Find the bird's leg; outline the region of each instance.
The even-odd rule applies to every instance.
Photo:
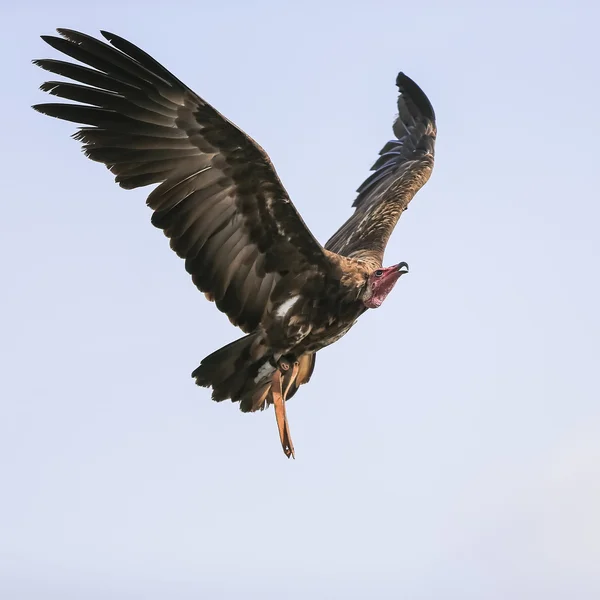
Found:
[[[285,404],[287,394],[298,372],[298,362],[294,363],[291,375],[284,390],[282,387],[282,371],[287,372],[290,368],[290,364],[284,360],[280,360],[279,367],[275,373],[272,380],[272,395],[278,428],[282,447],[286,456],[295,458],[295,454],[288,423]]]
[[[272,396],[279,434],[283,450],[287,457],[294,456],[293,446],[291,445],[287,420],[285,404],[285,400],[283,396],[282,385],[282,377],[281,372],[278,368],[272,378]]]
[[[292,371],[289,377],[284,393],[284,399],[288,400],[287,399],[287,395],[298,374],[299,368],[299,362],[295,361],[292,367]],[[289,363],[285,363],[288,364],[288,370],[289,368]]]

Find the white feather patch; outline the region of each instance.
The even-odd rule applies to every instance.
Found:
[[[260,367],[257,375],[254,380],[255,384],[256,383],[263,379],[268,377],[272,373],[276,370],[274,368],[268,361]]]
[[[299,299],[301,295],[297,295],[291,297],[285,301],[276,309],[275,314],[278,318],[284,318],[294,305]]]

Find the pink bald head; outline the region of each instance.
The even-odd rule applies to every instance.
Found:
[[[408,266],[406,262],[402,262],[390,267],[378,269],[371,274],[368,279],[367,289],[363,298],[363,302],[367,308],[379,308],[396,283],[400,276],[408,272]]]

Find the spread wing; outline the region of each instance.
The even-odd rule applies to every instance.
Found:
[[[393,131],[397,139],[388,142],[380,152],[380,156],[372,168],[373,172],[357,190],[358,195],[352,206],[357,208],[348,220],[325,245],[328,250],[350,257],[369,261],[381,266],[387,242],[401,214],[415,194],[429,179],[434,164],[434,149],[436,134],[435,114],[430,102],[422,90],[406,75],[399,73],[396,83],[400,91],[398,102],[399,114],[393,126]]]
[[[60,37],[42,36],[50,46],[87,66],[56,60],[35,60],[35,64],[50,72],[69,78],[77,83],[49,82],[42,85],[42,90],[77,103],[53,103],[33,106],[41,113],[83,125],[73,137],[83,143],[84,152],[91,159],[105,164],[116,177],[116,182],[123,188],[130,189],[158,183],[146,201],[153,210],[152,222],[170,238],[171,247],[181,257],[196,286],[239,326],[246,331],[252,331],[260,321],[273,287],[283,274],[313,267],[330,268],[323,249],[310,232],[293,206],[266,153],[255,142],[146,53],[120,37],[106,32],[101,33],[112,45],[71,30],[59,29]]]

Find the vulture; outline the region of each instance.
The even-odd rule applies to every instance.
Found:
[[[384,250],[397,221],[417,191],[426,183],[433,169],[436,126],[434,110],[423,90],[402,72],[397,76],[398,114],[393,125],[393,139],[384,145],[369,177],[358,187],[353,213],[324,246],[319,243],[301,219],[264,149],[148,54],[120,36],[102,31],[105,42],[71,29],[58,29],[59,36],[41,36],[51,47],[74,60],[40,59],[33,64],[71,81],[47,81],[40,89],[69,102],[36,104],[33,108],[43,114],[80,125],[73,137],[81,143],[86,157],[105,164],[122,188],[129,189],[158,184],[148,195],[152,224],[164,232],[195,284],[245,335],[207,356],[191,374],[197,385],[212,388],[212,400],[238,402],[242,412],[261,411],[273,403],[282,447],[288,457],[295,456],[284,405],[312,376],[317,351],[342,338],[367,309],[379,308],[408,266],[405,261],[383,268]]]

